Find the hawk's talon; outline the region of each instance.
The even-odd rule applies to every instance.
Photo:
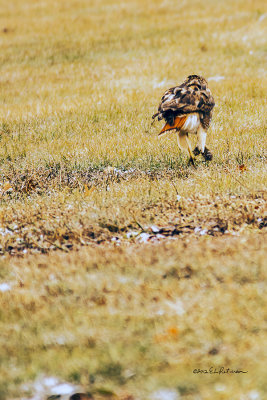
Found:
[[[210,150],[206,147],[205,148],[205,149],[203,153],[202,154],[205,160],[207,161],[211,161],[213,157],[213,156]]]
[[[189,167],[192,163],[192,165],[196,170],[196,164],[195,166],[194,158],[192,157],[190,157],[188,163]]]
[[[197,148],[199,147],[196,147],[193,152],[194,155],[197,156],[201,153],[199,149]]]

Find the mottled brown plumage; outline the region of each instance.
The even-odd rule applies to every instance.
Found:
[[[189,75],[181,85],[168,89],[163,95],[156,114],[154,114],[152,118],[158,117],[158,120],[165,119],[166,123],[160,134],[175,129],[178,133],[178,143],[180,148],[184,148],[189,152],[190,158],[193,164],[193,156],[188,136],[189,133],[198,135],[198,143],[194,153],[195,155],[202,154],[206,160],[211,160],[212,155],[205,145],[206,139],[206,132],[210,124],[213,108],[215,104],[213,97],[209,88],[207,82],[204,78],[197,75]]]

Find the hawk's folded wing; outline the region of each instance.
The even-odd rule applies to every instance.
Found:
[[[173,116],[197,112],[209,113],[213,108],[215,104],[213,97],[209,89],[208,88],[204,89],[196,88],[196,86],[191,87],[189,86],[182,85],[175,87],[171,88],[165,92],[163,96],[159,105],[158,112],[152,117],[154,118],[158,116],[158,119],[167,118],[171,115]]]

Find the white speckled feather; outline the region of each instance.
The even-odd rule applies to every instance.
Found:
[[[200,123],[199,113],[193,113],[188,115],[184,124],[182,128],[182,131],[186,131],[187,133],[196,134]]]

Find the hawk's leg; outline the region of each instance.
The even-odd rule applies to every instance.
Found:
[[[194,154],[196,155],[200,154],[200,151],[203,155],[205,149],[206,139],[207,133],[206,132],[201,125],[200,125],[197,131],[197,146],[194,152],[196,151],[197,154]],[[197,153],[197,148],[199,152]]]
[[[195,156],[198,156],[199,154],[203,154],[202,155],[206,161],[208,161],[212,160],[212,154],[209,149],[205,146],[206,142],[206,137],[207,133],[206,132],[203,128],[202,126],[199,126],[197,133],[197,145],[193,152]]]
[[[190,158],[189,159],[189,164],[192,164],[196,169],[194,161],[194,156],[192,151],[190,142],[187,133],[181,133],[181,131],[180,131],[178,132],[177,133],[177,139],[179,148],[182,149],[186,150],[188,153]]]

